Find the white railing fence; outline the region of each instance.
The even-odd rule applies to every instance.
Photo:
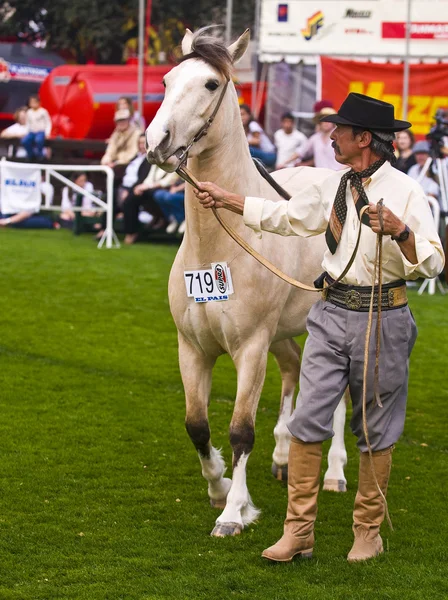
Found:
[[[42,170],[45,174],[44,180],[47,185],[51,183],[51,177],[57,179],[78,193],[90,199],[98,208],[98,212],[106,212],[106,228],[98,244],[98,248],[105,246],[106,248],[121,247],[113,228],[113,190],[114,174],[113,169],[108,166],[98,165],[62,165],[14,162],[2,158],[0,161],[0,176],[3,187],[4,177],[4,168],[22,170]],[[106,176],[106,201],[85,190],[63,175],[59,172],[104,172]],[[40,210],[62,211],[61,206],[52,206],[52,197],[43,190],[44,202],[40,207]],[[85,209],[81,207],[72,207],[73,212],[79,212]]]

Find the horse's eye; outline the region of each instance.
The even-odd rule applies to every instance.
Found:
[[[219,83],[218,82],[214,80],[209,80],[205,85],[206,88],[210,91],[214,91],[219,87]]]

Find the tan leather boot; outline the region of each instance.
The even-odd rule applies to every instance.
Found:
[[[348,555],[347,560],[351,562],[364,561],[383,553],[383,543],[379,531],[385,515],[385,509],[384,502],[376,486],[372,472],[368,453],[360,453],[360,460],[358,491],[356,496],[353,515],[354,519],[353,530],[355,538],[352,548]],[[388,482],[391,468],[393,445],[389,448],[373,453],[373,458],[376,476],[380,487],[384,495],[386,495]]]
[[[284,533],[281,539],[274,545],[263,551],[262,556],[267,559],[278,562],[289,562],[297,555],[308,558],[312,556],[314,541],[314,524],[317,513],[317,504],[322,456],[322,443],[305,443],[292,437],[289,453],[288,470],[288,498],[287,515],[284,524]]]

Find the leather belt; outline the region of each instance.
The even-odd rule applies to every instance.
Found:
[[[326,289],[322,292],[323,299],[331,302],[338,306],[354,311],[365,312],[369,311],[371,295],[372,290],[371,286],[361,286],[347,285],[338,283],[333,287]],[[401,280],[382,286],[381,295],[381,310],[393,310],[407,305],[407,291],[405,281]],[[378,311],[378,289],[375,285],[374,296],[374,310]],[[325,280],[326,284],[333,282],[332,278],[326,275]]]

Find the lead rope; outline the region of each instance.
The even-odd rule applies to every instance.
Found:
[[[385,514],[389,527],[393,531],[386,498],[378,482],[373,460],[373,455],[368,432],[366,399],[367,395],[367,379],[369,360],[369,345],[373,321],[375,286],[378,272],[378,287],[376,339],[375,369],[374,382],[374,394],[378,407],[382,407],[379,391],[379,362],[381,327],[381,302],[382,280],[382,235],[381,233],[377,234],[375,260],[372,281],[372,288],[365,342],[362,401],[362,418],[363,430],[368,450],[373,479],[385,506]],[[369,207],[365,205],[361,210],[359,216],[360,221],[357,240],[351,258],[340,276],[325,288],[316,288],[300,282],[286,275],[256,251],[223,220],[214,206],[212,211],[218,222],[236,243],[276,276],[293,286],[307,291],[322,292],[340,281],[347,273],[354,261],[359,246],[362,226],[362,217]],[[194,187],[201,190],[199,183],[195,176],[182,164],[176,171],[181,178]],[[378,202],[380,226],[383,230],[383,198]]]
[[[325,287],[321,288],[317,288],[303,283],[294,279],[281,271],[274,265],[250,246],[247,242],[224,221],[219,214],[217,209],[213,206],[211,209],[215,217],[223,228],[236,243],[266,268],[282,280],[296,288],[313,292],[323,292],[327,289],[334,286],[344,278],[352,265],[356,256],[360,241],[362,228],[361,219],[364,214],[368,209],[368,206],[364,206],[360,212],[360,221],[357,239],[353,252],[345,268],[339,277]],[[185,166],[181,165],[176,171],[180,177],[195,188],[201,190],[198,180],[195,177]]]
[[[363,379],[362,402],[362,417],[363,431],[368,450],[370,466],[375,485],[384,504],[386,520],[392,532],[393,527],[389,512],[387,500],[379,484],[376,473],[373,458],[373,453],[369,437],[367,418],[367,383],[369,356],[370,339],[373,321],[374,309],[374,301],[376,280],[378,275],[377,318],[376,329],[376,341],[374,383],[374,396],[378,407],[382,408],[379,390],[379,363],[381,332],[382,264],[382,249],[383,233],[377,233],[375,259],[372,280],[372,290],[370,300],[368,320],[365,339]],[[381,230],[383,230],[383,199],[381,198],[377,205]]]

